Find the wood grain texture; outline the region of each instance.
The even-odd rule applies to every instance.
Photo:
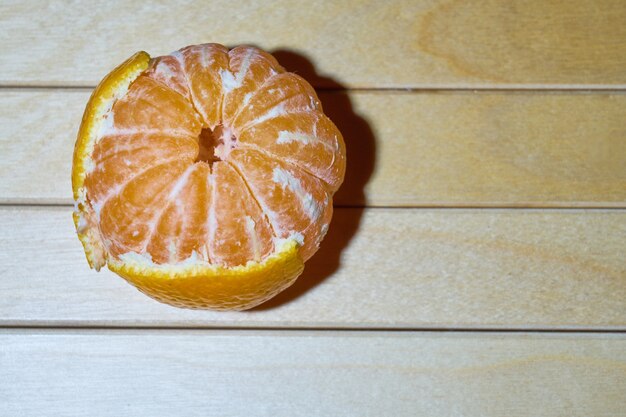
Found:
[[[188,0],[61,2],[2,0],[0,8],[0,415],[197,416],[529,416],[622,416],[626,407],[626,96],[626,2],[619,0],[489,0],[301,1],[297,0],[206,2]],[[70,167],[75,135],[90,90],[107,72],[140,48],[158,56],[186,45],[205,42],[251,43],[272,51],[282,64],[325,90],[321,95],[325,110],[345,134],[349,161],[346,181],[335,200],[339,206],[431,207],[427,208],[339,208],[324,244],[294,286],[254,311],[226,313],[174,309],[151,300],[108,271],[89,271],[71,221],[70,207],[36,207],[32,204],[71,204]],[[590,330],[594,333],[562,333],[558,330]],[[477,331],[487,329],[516,330],[520,333]],[[87,88],[36,88],[80,85]]]
[[[95,85],[108,71],[138,50],[144,49],[155,56],[167,53],[189,44],[216,41],[228,45],[251,43],[278,53],[287,67],[294,66],[314,80],[316,86],[379,87],[471,87],[563,87],[626,86],[626,3],[620,0],[540,0],[514,1],[488,0],[475,3],[456,0],[336,1],[303,2],[295,0],[281,0],[261,5],[255,2],[220,2],[164,1],[146,2],[121,0],[93,3],[4,0],[0,5],[0,85]]]
[[[404,206],[437,206],[626,207],[626,94],[548,93],[540,94],[518,93],[387,93],[353,92],[320,94],[326,111],[342,130],[346,140],[348,153],[348,170],[345,183],[336,198],[337,205]],[[0,92],[0,182],[0,203],[56,203],[71,204],[70,169],[75,136],[88,95],[86,90],[7,90]]]
[[[514,335],[342,332],[275,332],[151,331],[79,331],[5,330],[0,333],[0,365],[3,375],[0,381],[0,412],[4,415],[39,415],[43,409],[46,415],[81,416],[87,414],[102,416],[170,415],[185,416],[240,416],[253,414],[257,416],[416,416],[544,416],[599,417],[620,416],[626,407],[626,338],[622,335]]]
[[[114,274],[89,270],[80,244],[75,236],[69,208],[3,208],[0,213],[0,325],[137,326],[168,326],[366,328],[409,328],[626,329],[626,261],[624,242],[626,234],[626,210],[523,210],[389,209],[339,209],[320,252],[307,263],[304,274],[292,288],[253,311],[229,313],[183,310],[160,304],[141,294]]]

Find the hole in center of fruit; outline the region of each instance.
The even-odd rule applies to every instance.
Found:
[[[218,125],[213,129],[207,128],[203,128],[198,138],[199,144],[199,153],[196,159],[197,162],[201,161],[209,164],[210,165],[217,161],[225,160],[237,144],[237,139],[233,132],[230,128],[223,125]]]

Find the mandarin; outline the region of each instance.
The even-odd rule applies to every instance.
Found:
[[[316,252],[332,218],[332,197],[343,181],[346,163],[344,142],[336,126],[325,116],[315,91],[304,79],[283,69],[271,54],[247,45],[229,50],[218,43],[188,46],[169,55],[153,58],[144,52],[137,53],[108,74],[95,89],[87,105],[75,145],[72,180],[75,203],[74,222],[90,266],[98,270],[105,265],[146,294],[162,302],[180,307],[225,310],[244,310],[260,304],[292,284],[304,269],[304,263]]]

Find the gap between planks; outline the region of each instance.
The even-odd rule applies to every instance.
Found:
[[[204,326],[200,325],[190,326],[136,326],[122,325],[118,326],[92,325],[62,325],[54,324],[12,325],[0,324],[0,332],[9,331],[35,331],[39,330],[65,332],[87,332],[94,331],[111,332],[156,331],[203,331],[217,333],[242,333],[249,334],[260,333],[264,334],[271,333],[296,333],[309,332],[365,334],[370,333],[381,333],[437,334],[441,333],[452,334],[457,333],[468,334],[487,334],[510,335],[537,334],[562,334],[566,335],[605,334],[626,335],[626,329],[596,328],[533,328],[511,327],[502,328],[488,327],[403,327],[366,327],[362,328],[348,327],[320,327],[306,326],[292,327],[270,326],[259,327],[249,326]]]
[[[522,203],[518,204],[486,205],[464,205],[460,204],[452,205],[419,205],[397,206],[373,205],[356,205],[334,204],[334,209],[372,209],[381,210],[385,209],[400,210],[410,209],[421,210],[508,210],[531,211],[603,211],[608,210],[615,211],[626,210],[622,202],[618,203],[614,206],[608,205],[594,205],[594,203],[577,202],[567,206],[546,206],[527,204]],[[0,201],[0,208],[41,208],[43,209],[70,208],[75,206],[69,203],[52,201],[50,202],[43,202],[39,198],[38,201]]]
[[[409,93],[461,93],[465,92],[470,93],[488,93],[492,92],[503,93],[535,93],[542,94],[554,92],[555,93],[609,93],[613,94],[618,93],[626,93],[626,85],[616,85],[608,87],[607,85],[584,85],[574,86],[552,85],[523,85],[504,86],[482,85],[464,87],[455,85],[407,87],[315,87],[316,92],[331,93],[361,92],[402,93],[404,92]],[[17,91],[21,90],[32,91],[63,90],[92,91],[97,85],[74,85],[22,84],[0,84],[0,91]]]

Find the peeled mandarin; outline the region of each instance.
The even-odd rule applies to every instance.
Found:
[[[162,302],[181,307],[240,311],[256,306],[291,285],[304,269],[304,263],[317,251],[332,218],[332,197],[343,181],[346,161],[344,140],[335,125],[325,116],[315,91],[304,79],[283,69],[271,54],[247,45],[229,50],[218,43],[189,46],[166,56],[152,58],[145,52],[137,53],[106,76],[96,88],[86,107],[74,152],[72,179],[75,204],[74,221],[90,266],[98,270],[105,265],[146,294]]]

